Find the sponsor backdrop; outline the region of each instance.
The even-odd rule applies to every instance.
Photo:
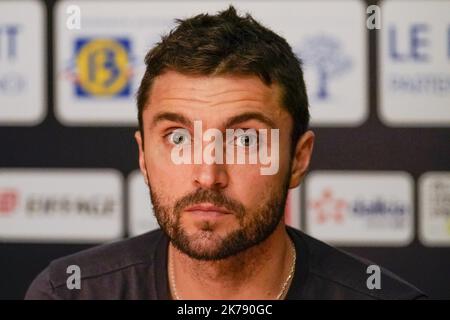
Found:
[[[286,38],[304,62],[305,76],[311,103],[312,126],[317,138],[310,171],[301,187],[291,191],[286,208],[287,223],[329,243],[377,262],[412,282],[434,298],[450,298],[450,15],[450,1],[171,1],[26,1],[0,1],[0,298],[22,298],[29,283],[50,260],[102,243],[140,234],[158,227],[152,212],[151,199],[138,169],[137,150],[133,136],[137,122],[134,94],[144,71],[143,58],[162,33],[171,29],[175,18],[187,17],[196,13],[223,9],[231,2],[242,12],[250,12],[259,20]],[[367,28],[368,5],[379,5],[379,29]]]

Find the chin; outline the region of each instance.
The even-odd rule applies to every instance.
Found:
[[[189,252],[185,252],[192,257],[201,260],[215,260],[218,255],[220,255],[221,247],[222,249],[223,238],[215,232],[210,230],[199,230],[191,234],[186,237],[185,248]]]
[[[209,230],[197,230],[189,236],[188,237],[189,242],[191,247],[195,248],[196,247],[202,247],[206,249],[213,249],[219,247],[222,242],[222,238],[221,236],[217,234],[217,232]]]

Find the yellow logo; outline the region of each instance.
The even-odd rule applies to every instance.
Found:
[[[77,44],[79,49],[76,59],[76,67],[78,75],[78,86],[77,90],[79,95],[91,95],[102,96],[121,95],[128,94],[130,74],[129,69],[129,46],[128,42],[124,40],[104,39],[80,39]]]

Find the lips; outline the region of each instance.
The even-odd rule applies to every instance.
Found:
[[[233,213],[223,207],[219,207],[212,204],[205,203],[203,204],[198,204],[187,208],[185,211],[192,213],[195,213],[204,216],[217,216],[230,214]]]

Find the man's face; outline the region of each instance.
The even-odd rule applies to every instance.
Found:
[[[236,254],[266,239],[278,226],[283,215],[288,188],[294,186],[291,177],[291,142],[292,118],[280,105],[280,94],[278,85],[267,86],[256,76],[241,77],[237,76],[188,76],[170,70],[155,79],[143,115],[143,142],[138,131],[135,136],[140,148],[140,167],[149,186],[156,217],[160,225],[176,247],[193,258],[204,260],[222,259]],[[194,138],[194,121],[202,121],[203,132],[213,127],[225,133],[225,129],[268,129],[279,129],[279,146],[272,145],[268,138],[268,152],[279,152],[279,171],[272,175],[261,175],[261,163],[254,164],[218,163],[208,164],[175,164],[172,157],[172,149],[180,144],[191,143]],[[246,148],[247,138],[239,139],[233,148]]]

